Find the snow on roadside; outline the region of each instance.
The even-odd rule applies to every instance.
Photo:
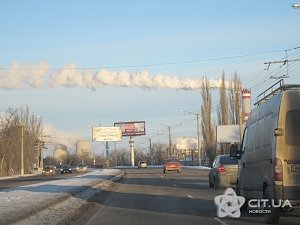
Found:
[[[104,169],[95,171],[85,174],[80,175],[75,177],[52,181],[48,181],[30,185],[22,186],[16,188],[0,190],[0,224],[9,224],[14,221],[27,217],[39,211],[68,198],[77,192],[88,188],[116,176],[121,173],[121,170],[115,169]]]

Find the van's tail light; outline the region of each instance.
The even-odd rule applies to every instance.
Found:
[[[277,158],[275,158],[274,163],[274,173],[275,181],[283,181],[283,168],[281,160]]]
[[[221,164],[218,168],[218,172],[223,173],[221,172],[225,172],[225,167],[222,165]]]

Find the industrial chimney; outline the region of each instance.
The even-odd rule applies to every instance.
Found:
[[[245,124],[246,124],[251,110],[251,91],[246,89],[243,89],[242,92],[242,123]]]

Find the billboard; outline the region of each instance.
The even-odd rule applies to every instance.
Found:
[[[93,127],[92,130],[92,141],[98,142],[105,141],[112,142],[121,141],[122,137],[121,129],[118,127]]]
[[[240,126],[238,125],[218,125],[217,127],[217,131],[216,135],[217,139],[217,143],[239,143],[240,141]],[[245,126],[246,125],[241,125],[241,132],[243,133]]]
[[[196,137],[179,137],[181,138],[176,138],[176,148],[179,150],[186,150],[197,149],[198,143],[198,142]]]
[[[120,127],[121,128],[122,136],[136,136],[145,135],[145,121],[135,121],[133,122],[120,122],[114,123],[115,128],[116,127]]]

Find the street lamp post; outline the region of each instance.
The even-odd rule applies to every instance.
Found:
[[[201,159],[202,155],[201,148],[200,133],[199,121],[200,113],[196,113],[190,112],[182,109],[179,111],[184,112],[195,115],[197,120],[197,143],[198,159],[198,164],[201,165]]]
[[[21,124],[21,154],[20,158],[21,156],[20,162],[21,160],[21,172],[20,170],[21,176],[24,176],[24,128],[25,124],[23,124],[25,123]]]

